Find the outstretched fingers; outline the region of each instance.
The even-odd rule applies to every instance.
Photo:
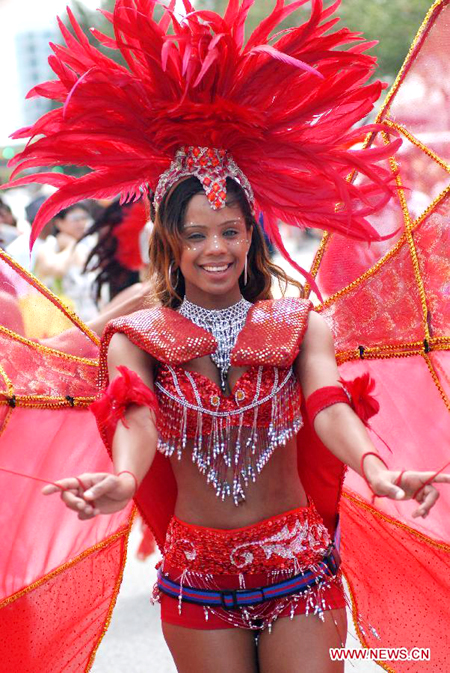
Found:
[[[56,493],[60,493],[62,500],[67,507],[77,513],[79,519],[89,519],[99,514],[101,512],[95,506],[94,498],[88,499],[85,498],[85,490],[89,489],[99,481],[102,481],[109,475],[100,473],[101,474],[83,474],[77,477],[71,477],[59,480],[44,487],[41,492],[45,495],[50,495]]]
[[[422,488],[418,495],[417,494],[416,500],[421,503],[419,507],[414,511],[412,515],[414,518],[421,517],[425,518],[440,496],[439,491],[435,487],[429,484]]]
[[[80,490],[80,485],[79,478],[73,477],[68,478],[64,478],[46,486],[42,490],[43,495],[50,495],[56,493],[60,493],[71,490],[74,491]]]
[[[433,480],[433,483],[450,483],[450,474],[444,473],[440,473],[435,476]]]

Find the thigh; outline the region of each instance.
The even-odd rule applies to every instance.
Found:
[[[324,621],[313,615],[299,615],[292,618],[287,617],[276,620],[270,634],[266,629],[260,636],[258,650],[260,673],[342,673],[344,669],[344,663],[331,661],[329,654],[329,647],[340,647],[345,645],[347,627],[346,612],[343,608],[335,610],[329,610],[324,613]]]
[[[178,673],[231,673],[257,673],[257,661],[255,641],[253,632],[240,628],[226,629],[200,630],[187,628],[163,622],[162,625],[164,637],[174,660]]]

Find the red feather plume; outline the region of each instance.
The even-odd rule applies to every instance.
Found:
[[[344,387],[350,396],[352,408],[366,426],[370,418],[377,414],[380,408],[379,403],[373,395],[376,385],[375,380],[371,377],[369,373],[365,373],[361,376],[356,378],[351,381],[345,381],[340,378],[340,382]]]
[[[380,240],[366,217],[385,204],[392,191],[391,174],[378,164],[398,148],[399,139],[382,149],[352,150],[373,127],[351,128],[371,111],[384,86],[379,82],[366,83],[375,69],[375,58],[364,52],[372,45],[346,28],[334,29],[337,19],[331,17],[338,4],[324,10],[322,0],[312,0],[311,17],[300,26],[273,34],[280,22],[308,1],[300,0],[289,5],[279,0],[270,14],[244,43],[245,20],[254,0],[230,0],[223,18],[212,11],[196,11],[187,0],[183,0],[188,15],[181,19],[174,12],[173,0],[158,23],[152,15],[157,0],[117,0],[113,14],[103,12],[114,26],[115,40],[93,31],[99,41],[120,52],[128,67],[117,64],[89,43],[69,8],[68,13],[75,36],[60,22],[66,46],[52,45],[53,53],[49,61],[57,79],[35,87],[29,95],[46,97],[63,105],[45,115],[32,126],[16,132],[12,137],[33,139],[10,163],[15,169],[9,186],[46,181],[60,188],[42,207],[33,226],[32,243],[47,221],[65,207],[84,198],[115,198],[120,192],[122,202],[134,201],[155,188],[160,175],[168,168],[180,146],[206,146],[227,149],[252,184],[257,212],[263,212],[270,237],[279,241],[278,220],[300,227],[316,227],[366,240]],[[71,164],[92,169],[87,176],[56,181],[52,175],[35,174],[14,182],[16,175],[24,169]],[[345,179],[354,168],[367,178],[360,186]]]
[[[118,262],[124,267],[132,271],[139,271],[143,265],[140,244],[140,235],[146,223],[149,219],[149,210],[141,199],[131,206],[130,210],[124,214],[123,221],[114,229],[113,234],[117,241],[117,248],[115,256]]]

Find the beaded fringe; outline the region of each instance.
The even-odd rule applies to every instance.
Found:
[[[223,500],[231,496],[236,505],[245,500],[245,489],[251,482],[255,482],[258,475],[269,460],[276,448],[283,445],[298,433],[303,424],[300,409],[300,398],[294,375],[290,376],[276,391],[271,397],[270,422],[267,427],[258,427],[258,418],[261,402],[252,406],[253,421],[251,426],[244,425],[244,417],[248,412],[248,407],[237,414],[238,422],[231,423],[229,415],[211,412],[198,407],[196,428],[192,451],[192,460],[197,466],[199,470],[214,487],[217,496]],[[174,432],[169,439],[159,437],[158,450],[168,457],[176,456],[180,460],[188,444],[188,408],[175,398],[167,397],[164,406],[165,426]],[[211,418],[211,432],[207,436],[203,431],[203,423],[206,412]]]

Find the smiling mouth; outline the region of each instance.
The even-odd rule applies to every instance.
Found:
[[[205,271],[212,274],[217,273],[215,274],[227,272],[226,271],[232,266],[232,262],[227,264],[215,265],[201,265],[201,268]]]

